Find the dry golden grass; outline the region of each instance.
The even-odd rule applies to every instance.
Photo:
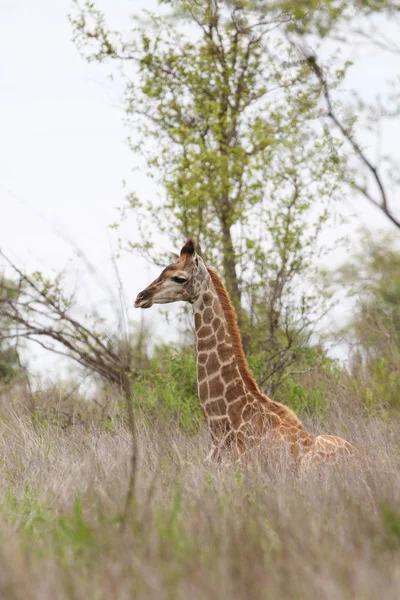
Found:
[[[373,418],[331,414],[329,423],[309,423],[310,430],[339,433],[357,445],[366,458],[361,465],[350,464],[319,479],[311,474],[304,482],[294,478],[284,455],[255,471],[240,472],[232,468],[222,469],[203,464],[208,442],[206,432],[193,437],[181,432],[174,424],[151,422],[140,414],[137,419],[140,458],[135,500],[125,530],[121,530],[120,516],[123,512],[129,471],[130,435],[117,403],[110,402],[106,411],[78,409],[73,420],[49,410],[32,412],[32,407],[21,391],[4,399],[0,409],[0,449],[1,455],[0,488],[0,598],[9,599],[117,598],[122,599],[262,599],[398,599],[400,587],[400,430],[396,424]],[[46,401],[57,408],[57,390],[53,389]]]

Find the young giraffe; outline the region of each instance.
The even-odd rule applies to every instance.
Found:
[[[193,306],[195,322],[198,390],[201,404],[211,435],[212,447],[207,459],[221,461],[229,457],[239,461],[246,454],[257,447],[261,450],[262,441],[269,435],[279,443],[288,446],[300,470],[304,473],[312,464],[325,463],[336,463],[341,457],[352,454],[355,449],[351,444],[339,437],[328,435],[315,436],[305,431],[301,422],[289,408],[272,400],[261,393],[248,367],[243,350],[235,312],[223,283],[215,271],[205,265],[202,259],[195,252],[194,243],[190,238],[183,247],[178,261],[165,268],[156,280],[137,295],[135,307],[148,308],[155,304],[163,304],[181,300],[190,302]]]

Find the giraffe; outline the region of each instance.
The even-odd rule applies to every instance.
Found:
[[[206,460],[222,462],[242,461],[254,451],[262,450],[264,441],[269,435],[277,443],[289,449],[300,472],[306,472],[312,465],[324,463],[336,464],[341,458],[354,454],[355,448],[344,439],[331,435],[314,435],[306,431],[298,417],[286,406],[269,398],[260,391],[248,366],[243,349],[235,311],[223,283],[215,270],[207,266],[196,252],[193,240],[189,238],[181,250],[179,260],[166,267],[150,285],[137,295],[135,308],[149,308],[154,304],[163,304],[178,301],[187,301],[193,305],[196,340],[196,357],[198,392],[203,413],[211,435],[211,449]]]

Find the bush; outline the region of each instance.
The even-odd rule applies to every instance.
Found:
[[[149,369],[144,371],[140,374],[133,387],[135,404],[141,407],[147,414],[158,418],[161,416],[175,421],[181,429],[193,433],[199,430],[203,422],[202,413],[198,396],[197,387],[195,354],[193,348],[164,345],[156,349]]]

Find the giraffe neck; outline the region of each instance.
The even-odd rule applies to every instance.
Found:
[[[241,346],[241,341],[236,322],[236,315],[221,281],[215,273],[209,269],[200,291],[200,295],[193,305],[195,321],[198,389],[201,405],[214,442],[219,443],[225,440],[227,445],[231,442],[245,421],[247,413],[250,418],[258,401],[256,394],[258,389],[247,367]],[[266,402],[273,402],[266,398]]]

